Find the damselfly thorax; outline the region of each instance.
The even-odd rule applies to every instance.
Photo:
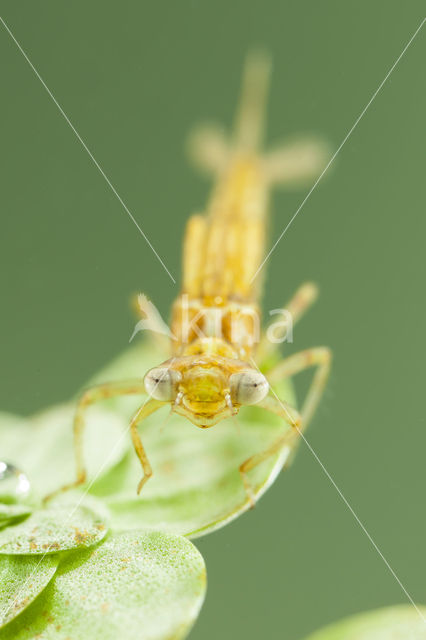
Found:
[[[213,193],[210,204],[205,215],[195,215],[188,221],[184,245],[183,280],[182,293],[174,304],[172,314],[172,332],[177,339],[174,348],[174,355],[187,353],[188,348],[194,353],[194,341],[201,347],[200,337],[222,339],[224,343],[206,340],[206,346],[216,343],[221,350],[237,358],[248,359],[255,345],[259,340],[260,328],[260,310],[257,302],[258,289],[253,282],[253,277],[264,252],[265,218],[267,209],[268,191],[257,160],[236,156],[225,171]]]

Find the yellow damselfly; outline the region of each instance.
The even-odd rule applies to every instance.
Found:
[[[310,138],[263,153],[261,149],[264,125],[264,108],[270,71],[270,61],[263,53],[249,55],[245,68],[241,96],[233,137],[228,139],[220,128],[206,127],[196,130],[190,140],[191,155],[196,164],[214,176],[215,186],[204,213],[192,216],[187,223],[184,242],[182,289],[172,308],[170,358],[145,374],[144,380],[108,383],[89,388],[80,399],[74,421],[77,480],[62,489],[80,485],[86,480],[82,440],[87,406],[102,399],[125,394],[145,394],[149,395],[131,421],[130,430],[135,449],[143,468],[143,476],[138,486],[138,493],[153,473],[137,428],[143,419],[166,404],[200,428],[209,428],[224,418],[236,415],[241,406],[254,404],[278,415],[292,427],[266,449],[253,455],[242,463],[239,468],[248,496],[253,499],[247,472],[288,443],[289,438],[297,438],[306,427],[320,399],[330,369],[330,350],[324,347],[307,349],[283,359],[277,359],[280,330],[276,329],[274,342],[267,339],[268,331],[259,333],[261,278],[258,272],[265,254],[265,232],[271,187],[275,184],[290,184],[317,175],[326,163],[325,146],[320,141]],[[270,387],[275,382],[312,366],[317,369],[299,413],[276,396]],[[316,298],[317,290],[313,284],[305,283],[285,306],[294,324]],[[145,315],[144,298],[140,297],[140,314]]]

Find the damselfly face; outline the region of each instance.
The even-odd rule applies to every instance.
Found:
[[[147,393],[157,400],[171,403],[173,411],[186,417],[197,426],[204,428],[212,426],[222,419],[236,414],[241,406],[255,404],[263,399],[268,394],[269,386],[265,377],[246,363],[238,360],[209,355],[207,356],[187,356],[171,359],[147,373],[144,380]]]

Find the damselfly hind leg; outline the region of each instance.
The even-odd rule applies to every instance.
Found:
[[[291,322],[292,329],[296,324],[315,302],[318,296],[318,287],[312,282],[304,282],[296,291],[281,311],[286,311],[289,315],[289,319]],[[272,353],[275,352],[277,348],[287,337],[285,332],[289,329],[288,323],[279,324],[276,327],[274,315],[272,321],[263,334],[259,343],[257,351],[257,358],[260,363]]]

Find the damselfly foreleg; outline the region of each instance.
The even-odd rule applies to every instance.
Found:
[[[239,469],[252,506],[254,506],[253,493],[246,473],[265,460],[274,455],[287,444],[293,449],[302,433],[306,428],[319,402],[329,375],[331,363],[331,351],[325,347],[317,347],[300,352],[286,358],[267,372],[268,381],[272,384],[288,377],[292,376],[313,366],[317,368],[301,409],[300,415],[291,407],[277,397],[270,395],[258,405],[272,412],[281,417],[293,428],[286,432],[261,453],[253,455],[242,463]]]
[[[137,487],[137,494],[139,494],[147,481],[152,475],[152,469],[138,432],[138,426],[141,421],[166,403],[154,399],[150,399],[149,401],[144,403],[138,410],[132,419],[130,426],[131,435],[134,447],[142,467],[143,475]]]
[[[255,502],[253,489],[247,475],[249,471],[280,451],[287,443],[290,447],[299,434],[301,426],[301,418],[296,409],[272,396],[269,396],[256,405],[265,409],[281,417],[291,427],[290,431],[286,431],[278,438],[266,449],[259,453],[255,454],[247,459],[240,465],[239,469],[244,485],[245,490],[250,502],[250,506],[254,508]]]
[[[81,397],[77,406],[73,425],[74,445],[74,449],[76,465],[76,479],[75,481],[61,487],[54,492],[49,494],[44,498],[44,502],[48,501],[58,494],[86,483],[87,474],[84,462],[83,447],[83,437],[86,424],[86,412],[88,408],[96,402],[117,396],[135,394],[147,395],[143,382],[139,380],[134,381],[126,381],[96,385],[86,390]]]

